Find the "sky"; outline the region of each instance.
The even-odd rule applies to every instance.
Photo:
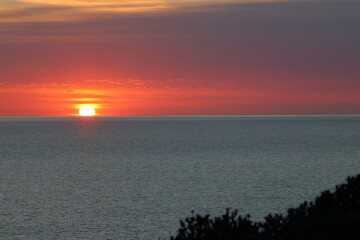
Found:
[[[344,0],[277,0],[228,0],[59,0],[0,0],[0,116],[76,116],[81,105],[95,106],[98,116],[160,116],[183,115],[307,115],[360,114],[360,1]]]

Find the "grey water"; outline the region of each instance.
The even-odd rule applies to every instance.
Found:
[[[0,118],[0,239],[121,239],[125,240],[166,238],[176,233],[180,219],[189,216],[193,209],[196,213],[216,215],[223,213],[227,207],[239,209],[242,214],[251,214],[253,219],[259,220],[268,213],[283,212],[289,207],[295,206],[305,200],[311,200],[320,192],[343,182],[347,176],[360,173],[360,116],[346,117],[223,117],[95,118]]]

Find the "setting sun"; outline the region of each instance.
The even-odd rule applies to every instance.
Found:
[[[96,112],[94,107],[90,106],[82,106],[79,110],[79,115],[82,116],[94,116]]]

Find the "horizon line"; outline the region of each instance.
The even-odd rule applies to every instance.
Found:
[[[87,117],[75,115],[71,116],[0,116],[0,119],[19,118],[79,118],[83,119],[104,118],[200,118],[223,117],[277,117],[360,117],[360,114],[264,114],[260,115],[147,115],[125,116],[118,115],[110,116],[85,116]]]

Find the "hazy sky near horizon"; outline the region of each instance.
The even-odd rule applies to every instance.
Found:
[[[78,107],[84,104],[96,105],[99,115],[192,115],[247,114],[360,114],[360,1],[338,0],[298,1],[294,0],[264,1],[169,0],[131,1],[102,0],[0,0],[0,116],[67,116],[76,114]]]

